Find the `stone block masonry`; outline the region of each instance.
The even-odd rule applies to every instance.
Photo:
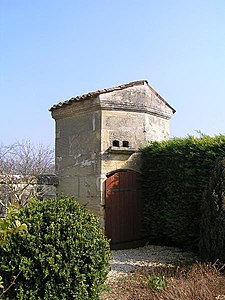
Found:
[[[104,216],[105,192],[105,180],[109,173],[116,170],[127,169],[139,171],[139,160],[138,149],[146,145],[152,141],[156,141],[164,140],[169,138],[169,121],[175,111],[145,80],[141,80],[122,85],[112,88],[101,90],[72,98],[66,101],[58,103],[50,108],[52,116],[55,120],[55,125],[56,173],[59,180],[59,184],[57,188],[58,193],[72,196],[98,215]]]

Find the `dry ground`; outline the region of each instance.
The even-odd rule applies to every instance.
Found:
[[[162,300],[225,300],[225,275],[221,273],[212,265],[202,265],[196,264],[189,269],[185,268],[171,269],[165,269],[162,267],[154,270],[145,267],[128,275],[127,277],[119,277],[117,280],[107,284],[106,289],[102,294],[100,299],[105,300]],[[150,280],[152,277],[157,274],[164,277],[168,286],[163,289],[156,289],[157,283],[155,288],[150,284]]]
[[[136,250],[137,258],[136,262],[134,249],[123,252],[113,251],[112,270],[106,283],[106,287],[100,298],[102,300],[162,300],[225,300],[225,274],[219,271],[219,266],[208,264],[203,264],[191,262],[190,253],[184,253],[180,250],[176,248],[149,246],[144,248],[142,261],[141,259],[141,249]],[[167,264],[165,261],[165,255],[167,255]],[[147,262],[146,257],[151,257]],[[119,255],[122,258],[119,260]],[[125,272],[122,271],[124,267]],[[191,257],[194,259],[197,257]],[[158,255],[156,256],[157,251]]]

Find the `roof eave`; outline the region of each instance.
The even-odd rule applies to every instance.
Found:
[[[155,95],[162,101],[171,109],[174,114],[176,111],[173,107],[169,105],[167,101],[159,94],[149,85],[147,80],[140,80],[138,81],[134,81],[127,84],[120,85],[115,87],[103,89],[104,90],[98,90],[94,92],[90,92],[86,94],[81,95],[62,102],[60,102],[57,104],[56,104],[49,108],[49,111],[52,112],[55,110],[63,108],[65,106],[70,105],[77,101],[80,101],[99,96],[101,94],[107,93],[119,90],[122,90],[131,87],[141,85],[145,85],[145,83],[154,95]]]

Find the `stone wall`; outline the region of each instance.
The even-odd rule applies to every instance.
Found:
[[[85,112],[82,113],[83,103],[78,103],[76,108],[80,108],[75,115],[70,115],[65,118],[57,120],[56,125],[56,145],[55,149],[56,153],[56,170],[59,180],[59,184],[58,193],[61,194],[73,196],[83,204],[87,205],[90,209],[96,212],[99,211],[99,200],[100,196],[99,181],[99,177],[101,173],[100,168],[100,138],[101,140],[100,129],[101,115],[99,111],[90,109],[91,103],[89,109],[87,107]]]
[[[150,142],[164,140],[169,138],[169,121],[175,111],[165,100],[150,87],[146,81],[137,82],[76,97],[56,105],[51,108],[52,116],[56,122],[56,138],[55,142],[56,154],[56,173],[59,179],[58,193],[74,196],[78,201],[84,204],[97,214],[104,215],[104,209],[105,196],[104,185],[107,174],[118,169],[132,169],[138,171],[140,170],[140,160],[138,152],[139,148],[145,146]]]
[[[12,199],[17,199],[21,205],[25,204],[30,198],[36,197],[40,199],[49,199],[56,196],[57,192],[58,178],[53,174],[43,174],[45,175],[33,176],[9,175],[2,175],[0,179],[0,216],[4,216],[6,212],[5,206],[8,206]]]

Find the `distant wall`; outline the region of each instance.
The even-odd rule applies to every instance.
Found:
[[[28,198],[36,197],[42,199],[49,199],[56,196],[56,188],[58,184],[58,178],[53,174],[43,174],[45,175],[40,175],[36,177],[16,175],[11,175],[1,176],[0,181],[0,200],[3,204],[7,205],[8,202],[16,195],[20,197],[21,203],[25,203]],[[6,210],[0,202],[0,216],[5,216]]]

